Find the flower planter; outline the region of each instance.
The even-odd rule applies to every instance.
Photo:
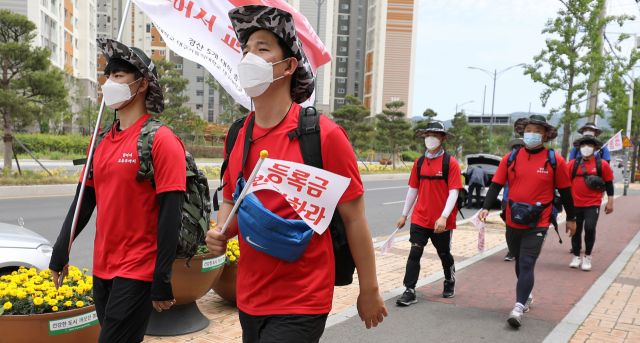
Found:
[[[19,343],[32,343],[36,342],[59,343],[72,343],[97,342],[101,330],[95,310],[95,304],[84,308],[58,312],[32,315],[4,315],[0,316],[0,341],[4,342]]]
[[[207,293],[217,281],[223,271],[225,256],[214,257],[210,254],[194,256],[191,260],[191,268],[187,267],[187,259],[174,260],[172,270],[172,289],[176,302],[170,309],[159,312],[153,310],[146,332],[147,335],[164,336],[170,336],[181,335],[202,330],[208,326],[209,321],[199,310],[195,301],[199,299]]]
[[[237,280],[238,264],[231,264],[224,267],[222,274],[218,280],[213,286],[212,290],[222,298],[232,303],[236,303],[236,288]]]

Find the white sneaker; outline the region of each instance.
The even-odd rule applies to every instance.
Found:
[[[523,311],[524,313],[529,312],[531,304],[533,303],[533,299],[532,294],[530,294],[528,299],[524,307]]]
[[[520,327],[521,325],[522,320],[523,312],[520,308],[516,307],[511,311],[511,312],[507,320],[510,325],[516,327]]]
[[[590,271],[591,269],[591,263],[592,257],[590,256],[584,256],[582,263],[581,268],[583,271]]]
[[[569,268],[579,268],[581,264],[581,258],[578,256],[574,256],[572,261],[569,266],[571,267]]]

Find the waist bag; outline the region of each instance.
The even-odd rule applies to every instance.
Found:
[[[306,249],[312,237],[314,232],[303,220],[283,219],[264,207],[260,200],[252,193],[246,195],[241,204],[238,211],[238,225],[242,238],[255,249],[277,258],[290,262],[294,261],[301,257]],[[239,179],[237,183],[236,190],[234,194],[234,200],[237,200],[246,182],[244,179]]]
[[[601,191],[605,189],[605,183],[602,177],[601,178],[602,173],[601,160],[599,157],[595,157],[597,175],[591,175],[587,173],[582,157],[579,157],[574,163],[574,169],[572,175],[572,180],[576,177],[583,177],[585,183],[589,189]],[[578,164],[581,168],[583,173],[582,175],[576,175]]]
[[[531,227],[537,227],[537,224],[544,210],[545,209],[550,206],[550,203],[545,205],[532,205],[525,203],[519,202],[515,202],[509,199],[510,212],[512,221],[517,224],[528,225]]]

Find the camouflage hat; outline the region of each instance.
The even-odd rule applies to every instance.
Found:
[[[518,119],[514,124],[514,130],[523,137],[524,135],[525,127],[530,124],[539,125],[544,126],[547,132],[548,132],[548,136],[545,142],[548,142],[556,138],[558,135],[557,129],[553,126],[549,124],[544,116],[534,114],[527,118],[526,117]]]
[[[578,133],[583,134],[585,129],[591,129],[595,131],[595,135],[596,137],[604,132],[603,131],[603,130],[598,128],[596,124],[593,122],[587,122],[584,126],[577,130]]]
[[[302,103],[311,97],[314,90],[314,75],[310,64],[303,50],[302,45],[297,36],[293,17],[289,12],[273,7],[258,5],[248,5],[235,8],[229,11],[229,16],[242,49],[244,49],[251,34],[258,30],[266,30],[275,34],[278,38],[282,39],[291,50],[298,63],[295,78],[295,84],[291,91],[291,96],[296,103]]]
[[[160,113],[164,110],[164,100],[163,93],[158,81],[156,68],[152,61],[143,51],[136,47],[130,48],[118,41],[106,38],[100,38],[96,40],[107,62],[114,58],[123,60],[130,63],[138,69],[149,82],[146,98],[146,107],[149,112]]]
[[[525,146],[523,139],[519,138],[515,139],[514,139],[509,142],[507,147],[509,151],[510,150],[514,150],[512,149],[516,146],[522,145],[520,146]]]
[[[432,121],[427,124],[427,128],[425,129],[420,129],[416,130],[416,137],[420,138],[424,138],[426,134],[426,133],[431,132],[440,133],[445,135],[445,139],[451,139],[455,138],[455,136],[449,132],[446,131],[443,123],[439,121]]]
[[[604,144],[604,143],[594,137],[589,136],[585,136],[585,137],[580,138],[573,142],[573,146],[577,148],[579,148],[584,144],[593,144],[595,147],[595,149],[598,149],[605,145]]]

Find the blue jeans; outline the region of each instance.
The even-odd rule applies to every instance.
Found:
[[[474,184],[469,185],[468,199],[467,202],[467,208],[472,208],[472,198],[474,190],[475,188],[476,194],[476,208],[481,208],[483,204],[481,202],[481,192],[482,188],[483,188],[481,184],[474,183]]]

